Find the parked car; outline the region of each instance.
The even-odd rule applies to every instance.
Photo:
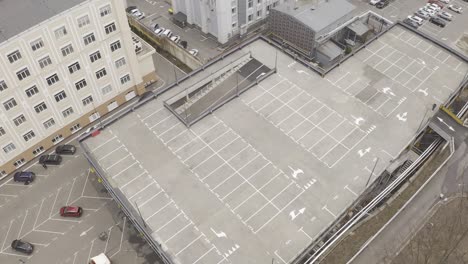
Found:
[[[172,35],[172,31],[169,29],[167,29],[160,35],[163,36],[170,38]]]
[[[32,254],[34,250],[34,246],[30,243],[25,241],[19,240],[21,239],[16,239],[15,241],[14,239],[11,245],[11,248],[17,251],[28,254]]]
[[[422,18],[412,15],[414,16],[409,15],[411,16],[406,17],[410,20],[416,23],[420,26],[423,24],[424,20]]]
[[[451,21],[453,17],[453,15],[447,12],[443,11],[441,12],[437,15],[440,15],[438,16],[448,21]]]
[[[389,0],[382,0],[376,4],[376,7],[380,9],[382,9],[387,6],[388,6],[389,2]]]
[[[39,164],[46,165],[60,165],[62,161],[62,157],[59,155],[53,154],[49,154],[51,155],[42,155],[39,159]]]
[[[420,8],[419,10],[427,13],[432,17],[436,16],[437,14],[437,12],[433,9],[431,9],[427,7],[422,7],[424,8]]]
[[[26,171],[20,171],[15,173],[13,178],[14,182],[24,182],[25,185],[27,185],[31,182],[34,181],[35,177],[36,176],[34,172]]]
[[[445,7],[444,6],[443,3],[439,2],[441,1],[435,0],[429,0],[428,3],[436,5],[441,8]]]
[[[165,31],[165,28],[161,27],[156,29],[155,29],[154,33],[159,36]]]
[[[127,13],[131,14],[131,11],[135,9],[137,9],[137,7],[135,6],[129,6],[125,9]]]
[[[448,8],[453,11],[459,14],[461,14],[463,11],[462,7],[455,5],[449,5]]]
[[[145,14],[138,9],[135,9],[131,10],[130,14],[139,19],[141,19],[145,18]]]
[[[436,17],[432,18],[429,21],[434,24],[441,27],[445,27],[446,26],[446,22],[440,18]]]
[[[179,35],[175,35],[177,36],[173,36],[169,39],[172,41],[176,43],[179,43],[181,39]]]
[[[61,154],[68,155],[74,155],[76,151],[76,147],[73,145],[60,145],[58,146],[57,146],[55,151],[57,155],[58,154],[63,155]]]
[[[451,1],[449,0],[438,0],[441,2],[447,4]]]
[[[419,11],[415,12],[415,15],[421,18],[427,20],[425,19],[429,19],[431,16],[430,14],[424,11],[418,10]]]
[[[411,27],[414,27],[412,28],[417,29],[419,26],[419,24],[407,18],[404,20],[403,21],[403,22]]]
[[[159,24],[157,23],[153,25],[152,24],[153,30],[155,30],[159,28]]]
[[[100,254],[96,256],[91,258],[89,264],[111,264],[111,262],[109,258],[104,254],[106,253],[100,253]]]
[[[381,1],[379,0],[371,0],[368,2],[372,5],[375,5]]]
[[[436,10],[436,12],[441,10],[441,7],[436,4],[432,3],[428,3],[427,5],[426,3],[426,7],[430,9],[433,9],[435,12]]]
[[[196,49],[191,49],[189,52],[191,55],[196,56],[198,55],[198,50]]]
[[[65,217],[80,217],[82,214],[83,210],[81,207],[77,206],[65,206],[60,208],[60,216]]]

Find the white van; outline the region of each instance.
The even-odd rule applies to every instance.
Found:
[[[170,29],[166,29],[161,35],[162,36],[166,36],[164,37],[170,38],[172,35],[172,33]]]
[[[424,20],[422,18],[415,16],[410,16],[412,15],[408,16],[408,19],[416,23],[421,26],[423,24]]]
[[[100,254],[92,258],[91,259],[89,263],[90,264],[111,264],[111,262],[107,256],[103,253],[100,253]]]

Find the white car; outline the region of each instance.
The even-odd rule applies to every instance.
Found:
[[[196,49],[191,49],[189,52],[191,55],[196,56],[198,55],[198,50]]]
[[[177,36],[173,36],[169,39],[172,41],[176,43],[179,43],[181,39],[180,36],[176,35]]]
[[[448,8],[453,11],[457,13],[461,14],[463,10],[462,7],[455,5],[449,5]]]
[[[449,0],[438,0],[441,2],[447,4],[451,1]]]
[[[422,7],[424,8],[421,8],[417,11],[422,11],[427,13],[431,16],[435,16],[436,15],[436,11],[427,7]]]
[[[368,2],[372,5],[375,5],[379,2],[381,1],[379,0],[371,0]]]
[[[165,30],[165,28],[159,27],[161,28],[157,28],[154,32],[156,35],[160,36]]]
[[[407,17],[409,18],[408,19],[416,23],[421,26],[423,24],[424,20],[421,18],[417,16],[413,16],[415,15],[411,16],[411,15]]]
[[[447,12],[446,12],[443,11],[439,13],[438,16],[448,21],[451,21],[453,17],[453,15]]]
[[[172,35],[172,31],[169,29],[167,29],[160,35],[163,36],[170,38]]]
[[[111,262],[109,258],[103,253],[100,253],[100,254],[90,259],[90,264],[111,264]]]
[[[419,10],[414,14],[417,16],[423,19],[425,19],[425,20],[430,18],[431,16],[430,14],[424,11]]]
[[[434,4],[428,4],[424,7],[427,9],[434,10],[432,11],[436,12],[440,11],[440,7]]]
[[[145,14],[137,9],[133,9],[130,13],[135,17],[139,19],[143,19],[145,16]]]

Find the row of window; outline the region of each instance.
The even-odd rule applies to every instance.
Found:
[[[16,50],[11,53],[7,55],[7,57],[10,63],[14,63],[22,58],[22,56],[19,50]],[[97,40],[94,33],[89,33],[83,37],[83,42],[86,46],[92,43]],[[44,47],[44,41],[40,38],[30,43],[32,50],[35,51],[43,47]],[[66,27],[62,26],[54,31],[55,37],[59,39],[68,34]],[[116,26],[114,22],[112,22],[104,27],[106,34],[109,34],[117,30]],[[61,49],[63,57],[73,52],[73,48],[69,45]],[[89,17],[88,20],[89,23]]]

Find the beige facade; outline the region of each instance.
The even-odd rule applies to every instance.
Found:
[[[128,25],[123,0],[88,0],[80,3],[0,43],[0,175],[10,173],[38,155],[81,129],[91,122],[113,110],[144,91],[143,83],[156,78],[151,56],[155,51],[145,43],[145,50],[137,55],[132,40],[132,34]]]

